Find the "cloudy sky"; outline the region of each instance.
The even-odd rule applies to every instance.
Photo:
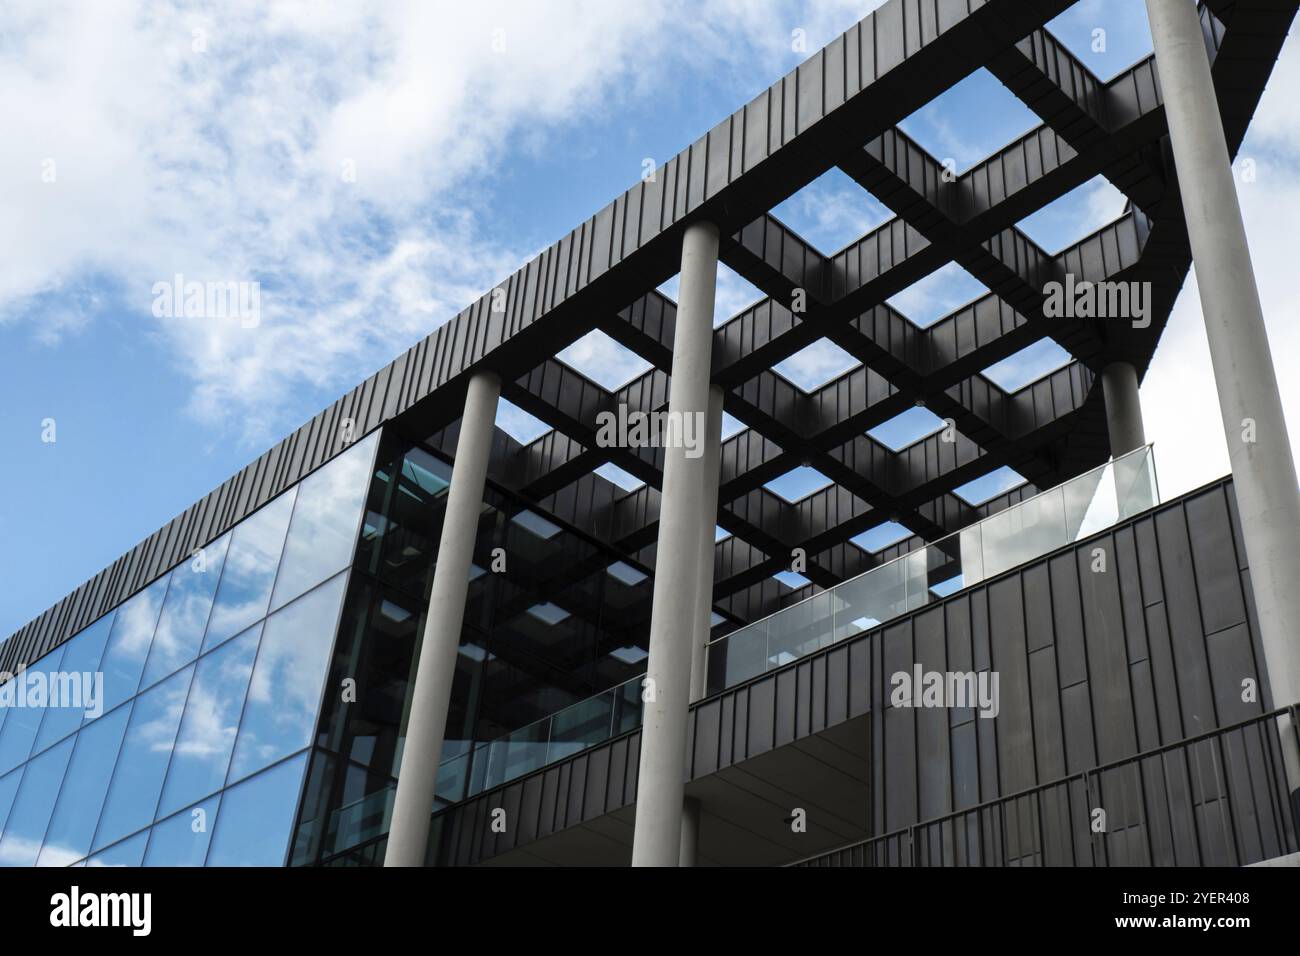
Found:
[[[645,159],[665,160],[801,60],[791,36],[801,30],[812,52],[879,4],[868,0],[662,0],[654,5],[593,0],[346,3],[8,0],[0,9],[0,183],[0,376],[6,408],[0,419],[0,538],[0,637],[10,632],[143,538],[347,389],[404,350],[635,181]],[[1256,161],[1257,177],[1240,188],[1290,422],[1300,421],[1295,310],[1300,284],[1287,239],[1300,215],[1300,52],[1288,43],[1243,152]],[[1141,395],[1165,494],[1177,494],[1228,471],[1194,280],[1186,286]],[[980,72],[903,124],[928,150],[964,169],[1037,122],[989,74]],[[1084,0],[1051,26],[1100,75],[1107,78],[1150,51],[1141,2]],[[886,218],[886,210],[840,174],[831,172],[775,211],[825,252],[834,252]],[[153,289],[180,274],[188,281],[256,281],[262,289],[258,324],[155,315]],[[1022,224],[1034,239],[1053,252],[1117,216],[1123,199],[1100,179]],[[895,296],[894,305],[923,326],[985,290],[954,266]],[[639,361],[594,335],[565,352],[573,364],[619,381],[636,373]],[[845,356],[821,345],[782,364],[781,374],[812,385],[844,369]],[[1044,348],[989,372],[1015,388],[1061,359]],[[749,284],[724,270],[718,295],[721,320],[757,297]],[[536,425],[505,407],[499,423],[523,435]],[[1106,52],[1089,49],[1095,27],[1107,30]]]

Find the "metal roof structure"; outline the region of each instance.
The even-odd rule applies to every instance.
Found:
[[[12,671],[47,652],[360,438],[387,425],[451,453],[468,376],[486,367],[501,375],[504,397],[554,429],[527,445],[499,433],[489,478],[647,567],[653,567],[663,450],[597,447],[595,418],[601,410],[667,408],[675,307],[657,288],[677,272],[684,226],[702,217],[721,225],[723,262],[767,296],[715,328],[712,380],[725,388],[725,410],[749,427],[723,442],[719,524],[732,535],[715,546],[715,607],[739,621],[755,619],[812,589],[827,587],[1105,461],[1109,451],[1099,371],[1116,359],[1147,369],[1191,261],[1153,56],[1103,83],[1044,28],[1071,0],[890,0],[399,357],[10,637],[0,649],[0,670]],[[1038,126],[957,176],[899,129],[899,122],[983,66],[1042,119]],[[1236,153],[1296,9],[1294,2],[1207,0],[1200,13],[1230,150]],[[894,217],[839,251],[820,250],[773,216],[770,209],[835,167],[890,209]],[[1046,253],[1015,223],[1100,174],[1129,200],[1120,218],[1057,254]],[[1044,315],[1045,285],[1070,275],[1081,281],[1150,282],[1155,296],[1150,326]],[[923,329],[885,301],[952,261],[985,284],[989,293]],[[611,392],[553,357],[595,328],[651,362],[651,370]],[[824,337],[862,363],[810,393],[772,371],[774,365]],[[1072,362],[1009,394],[980,372],[1045,338],[1068,350]],[[933,434],[896,452],[865,433],[919,403],[955,424],[956,435]],[[976,507],[953,493],[961,485],[1005,464],[1028,480],[1022,488]],[[833,483],[794,504],[763,486],[801,464],[815,468]],[[849,540],[890,520],[904,525],[913,536],[872,555]],[[806,550],[808,587],[792,593],[771,581],[797,547]],[[646,483],[627,493],[592,472],[609,461]]]

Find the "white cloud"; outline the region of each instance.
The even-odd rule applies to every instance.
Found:
[[[0,218],[17,225],[0,236],[0,323],[22,323],[44,342],[75,331],[97,310],[93,296],[120,295],[118,306],[192,378],[190,412],[256,446],[298,422],[282,420],[295,395],[305,389],[343,390],[449,318],[534,253],[519,236],[488,235],[474,213],[509,156],[561,146],[564,129],[609,118],[635,98],[648,98],[685,73],[735,88],[737,104],[801,58],[790,51],[790,29],[806,28],[811,52],[875,5],[839,0],[800,14],[773,0],[724,0],[701,7],[683,0],[648,5],[579,0],[544,4],[490,0],[469,4],[433,4],[410,0],[373,6],[239,0],[214,11],[186,0],[109,0],[93,3],[13,2],[0,11],[0,113],[6,117],[6,148],[0,155]],[[261,282],[261,322],[254,330],[212,320],[153,319],[151,286],[180,273],[190,280]],[[355,169],[355,182],[344,182],[344,163]],[[683,130],[682,145],[702,131]]]
[[[927,327],[977,298],[987,295],[989,290],[958,263],[953,260],[887,299],[888,303],[914,323],[922,327]]]
[[[714,325],[718,326],[728,321],[764,297],[760,290],[724,264],[719,263],[715,296]]]
[[[557,354],[556,358],[563,362],[609,391],[616,391],[651,368],[651,364],[598,329],[594,329]]]
[[[855,367],[861,363],[848,352],[828,339],[823,338],[814,342],[780,362],[774,368],[781,376],[805,391],[811,392]]]
[[[870,194],[837,168],[833,168],[773,209],[773,215],[794,230],[824,254],[833,255],[892,217],[892,213]]]

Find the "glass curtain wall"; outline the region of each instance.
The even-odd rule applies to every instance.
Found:
[[[0,686],[0,865],[283,865],[317,718],[378,436],[360,442]],[[68,689],[88,687],[73,707]]]
[[[543,515],[518,497],[490,484],[484,496],[444,747],[438,794],[447,801],[460,799],[476,745],[498,738],[645,671],[652,581],[649,572],[596,541]],[[452,466],[423,443],[405,441],[390,431],[379,452],[329,684],[355,679],[355,699],[326,699],[291,862],[306,865],[385,831],[402,748],[409,688],[420,642]],[[527,761],[537,755],[521,751],[516,758]]]

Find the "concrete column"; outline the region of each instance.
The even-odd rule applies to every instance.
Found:
[[[699,839],[701,819],[701,805],[697,798],[686,797],[683,804],[679,862],[680,867],[693,867],[697,865]]]
[[[1300,555],[1300,494],[1273,363],[1201,27],[1192,0],[1147,0],[1151,31],[1232,468],[1239,518],[1248,560],[1273,703],[1281,707],[1300,701]],[[1294,798],[1300,788],[1300,761],[1292,727],[1283,726],[1287,779]]]
[[[702,477],[704,485],[700,500],[698,572],[696,578],[694,646],[691,669],[690,703],[703,699],[706,690],[707,646],[711,630],[713,578],[720,467],[720,447],[724,392],[718,385],[709,388],[709,406],[705,430]],[[698,799],[686,797],[683,806],[680,867],[695,867],[699,836],[701,808]]]
[[[1106,408],[1111,454],[1113,458],[1117,458],[1146,444],[1139,395],[1137,374],[1134,366],[1126,362],[1115,362],[1102,369],[1102,384]]]
[[[687,717],[695,639],[700,543],[699,516],[703,510],[705,456],[688,457],[680,442],[666,450],[652,604],[652,615],[640,755],[632,865],[637,866],[675,866],[679,862],[683,807]],[[673,417],[704,416],[709,406],[709,385],[719,234],[714,224],[702,221],[688,226],[684,236],[668,411]]]
[[[697,575],[694,650],[691,673],[690,701],[694,702],[705,696],[707,663],[706,652],[711,629],[714,558],[716,546],[715,530],[717,522],[720,470],[721,425],[724,400],[723,388],[713,385],[709,390],[709,404],[703,456],[704,462],[702,477],[704,484],[700,502],[701,510],[699,517],[699,571]]]
[[[466,602],[501,380],[491,372],[478,372],[470,380],[461,424],[418,663],[384,866],[423,866],[429,828]]]

